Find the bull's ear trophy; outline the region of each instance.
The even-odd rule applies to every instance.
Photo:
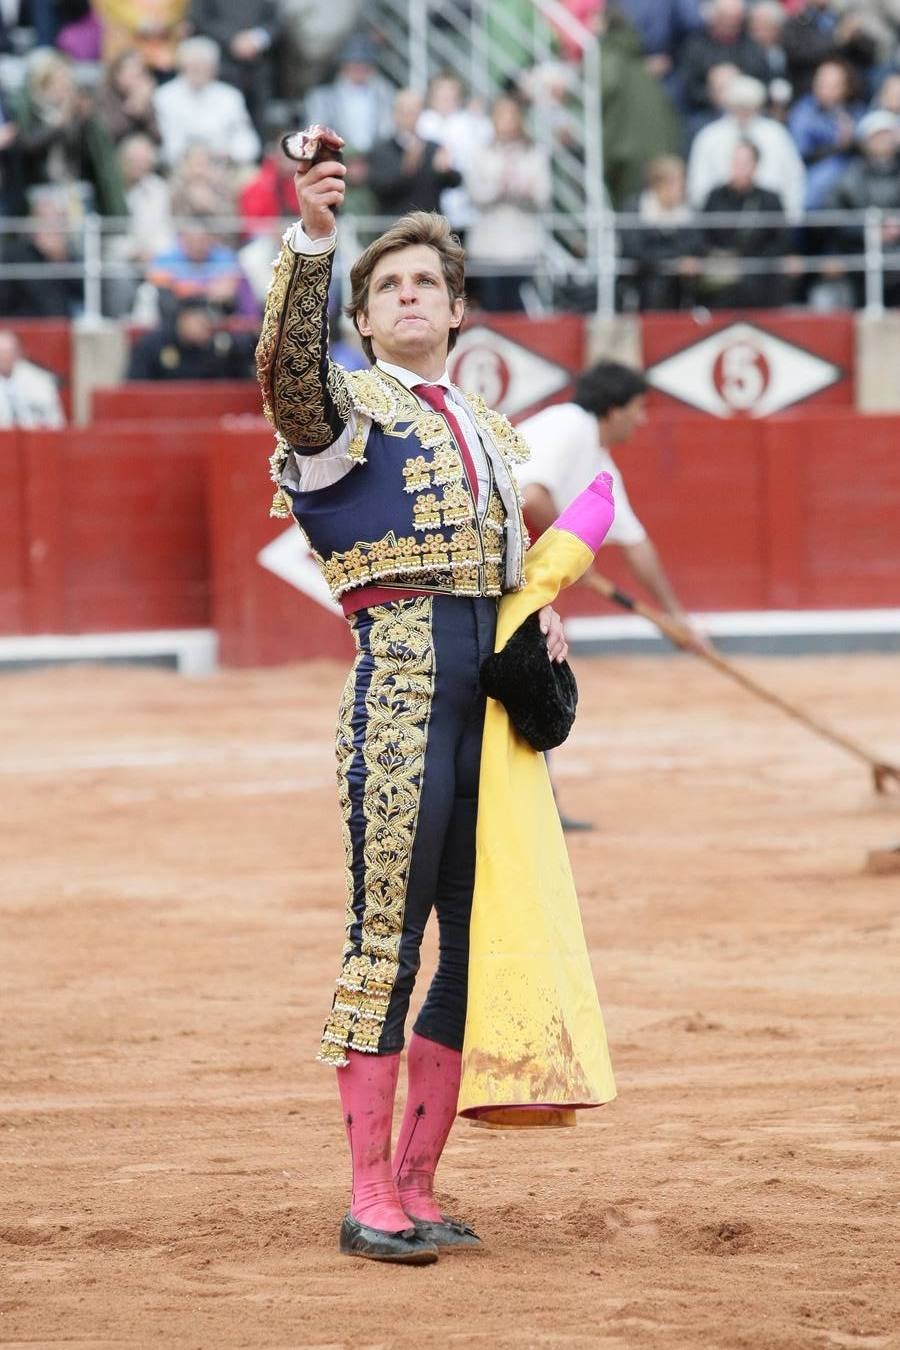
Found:
[[[281,148],[286,157],[307,167],[324,160],[343,162],[343,153],[344,139],[333,129],[320,124],[313,124],[304,130],[288,133],[281,138]]]

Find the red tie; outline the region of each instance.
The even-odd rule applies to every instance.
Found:
[[[479,491],[478,486],[477,471],[464,435],[454,414],[448,405],[445,388],[440,385],[423,383],[413,386],[412,391],[420,396],[428,405],[445,418],[460,450],[467,479],[477,508]]]

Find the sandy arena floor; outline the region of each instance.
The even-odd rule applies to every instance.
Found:
[[[344,899],[330,732],[343,671],[333,665],[224,675],[195,684],[158,671],[64,670],[0,678],[0,789],[2,796],[0,931],[0,1345],[18,1346],[401,1350],[482,1347],[746,1347],[751,1350],[900,1346],[897,1143],[898,878],[863,873],[866,850],[900,844],[900,806],[872,796],[864,769],[688,658],[580,661],[581,711],[573,742],[557,759],[564,805],[602,827],[572,840],[573,859],[619,1082],[619,1102],[542,1138],[455,1126],[441,1175],[446,1206],[478,1226],[487,1250],[412,1272],[339,1258],[334,1244],[348,1189],[345,1147],[331,1072],[312,1062],[338,959]],[[874,656],[746,662],[747,668],[892,759],[900,761],[900,661]]]

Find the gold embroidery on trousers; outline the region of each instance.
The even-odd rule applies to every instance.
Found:
[[[318,1058],[326,1063],[345,1065],[348,1049],[376,1053],[397,974],[410,866],[423,784],[429,720],[435,679],[430,597],[422,597],[392,605],[372,607],[367,651],[360,650],[343,691],[338,722],[337,757],[348,897],[344,954],[332,1008],[325,1026]],[[363,857],[365,894],[358,948],[350,934],[361,919],[355,906],[350,777],[357,755],[363,759]],[[365,726],[361,750],[354,746],[353,712],[359,667],[371,661],[371,677],[365,699]]]

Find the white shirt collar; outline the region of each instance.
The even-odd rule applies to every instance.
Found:
[[[419,374],[402,367],[378,360],[376,366],[405,386],[408,390],[412,391],[416,385],[425,383],[442,385],[451,392],[453,387],[446,369],[438,380],[429,381]]]

